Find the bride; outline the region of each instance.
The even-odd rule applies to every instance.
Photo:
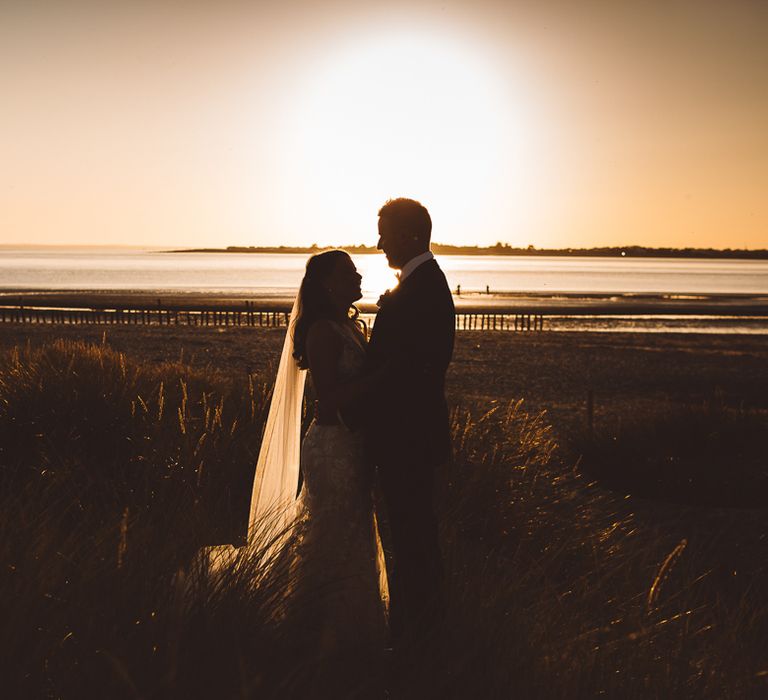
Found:
[[[361,297],[361,277],[348,254],[338,249],[311,256],[291,315],[255,475],[249,523],[249,541],[262,521],[277,517],[276,528],[297,533],[292,544],[277,544],[290,553],[294,575],[293,589],[312,600],[312,630],[322,658],[354,657],[371,660],[384,650],[386,634],[386,576],[372,498],[373,475],[363,456],[362,436],[347,429],[339,418],[339,411],[383,380],[383,372],[363,377],[367,340],[353,303]],[[299,451],[303,389],[307,369],[317,396],[315,415]],[[298,498],[299,468],[304,481]]]

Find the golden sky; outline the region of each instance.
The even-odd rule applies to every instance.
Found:
[[[761,0],[484,1],[199,1],[64,2],[60,0],[0,0],[0,244],[117,244],[191,246],[376,243],[376,209],[391,195],[419,198],[432,212],[436,242],[487,245],[499,241],[541,247],[624,245],[768,248],[768,2]]]

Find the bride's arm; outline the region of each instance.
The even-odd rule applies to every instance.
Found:
[[[320,422],[337,422],[337,411],[352,403],[374,387],[384,378],[382,371],[350,381],[340,381],[337,372],[339,356],[343,348],[343,342],[338,333],[328,321],[320,320],[312,325],[307,333],[306,347],[309,369],[318,399],[319,418]]]

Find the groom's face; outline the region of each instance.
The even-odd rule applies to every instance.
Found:
[[[383,251],[387,259],[389,267],[396,269],[401,269],[408,261],[412,257],[408,245],[408,239],[404,231],[396,227],[393,221],[388,216],[381,216],[378,222],[379,242],[378,240],[377,248]]]

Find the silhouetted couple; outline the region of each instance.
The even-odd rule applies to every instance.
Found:
[[[302,524],[302,537],[296,548],[298,587],[318,592],[315,630],[321,650],[331,655],[347,653],[380,655],[389,637],[396,647],[438,621],[444,606],[444,582],[433,499],[436,474],[450,455],[448,411],[444,394],[445,375],[454,347],[455,311],[448,283],[429,249],[432,223],[427,209],[412,199],[393,199],[379,210],[378,244],[392,268],[400,270],[398,286],[382,295],[369,341],[353,303],[361,298],[361,277],[347,253],[335,249],[315,255],[308,261],[286,338],[256,474],[250,521],[254,524],[277,503],[292,499],[296,490],[298,453],[304,485],[293,509],[288,508],[286,517]],[[299,449],[302,385],[308,368],[317,397],[315,416]],[[386,526],[384,567],[373,496],[376,482],[382,496]],[[387,631],[386,604],[390,601]]]

